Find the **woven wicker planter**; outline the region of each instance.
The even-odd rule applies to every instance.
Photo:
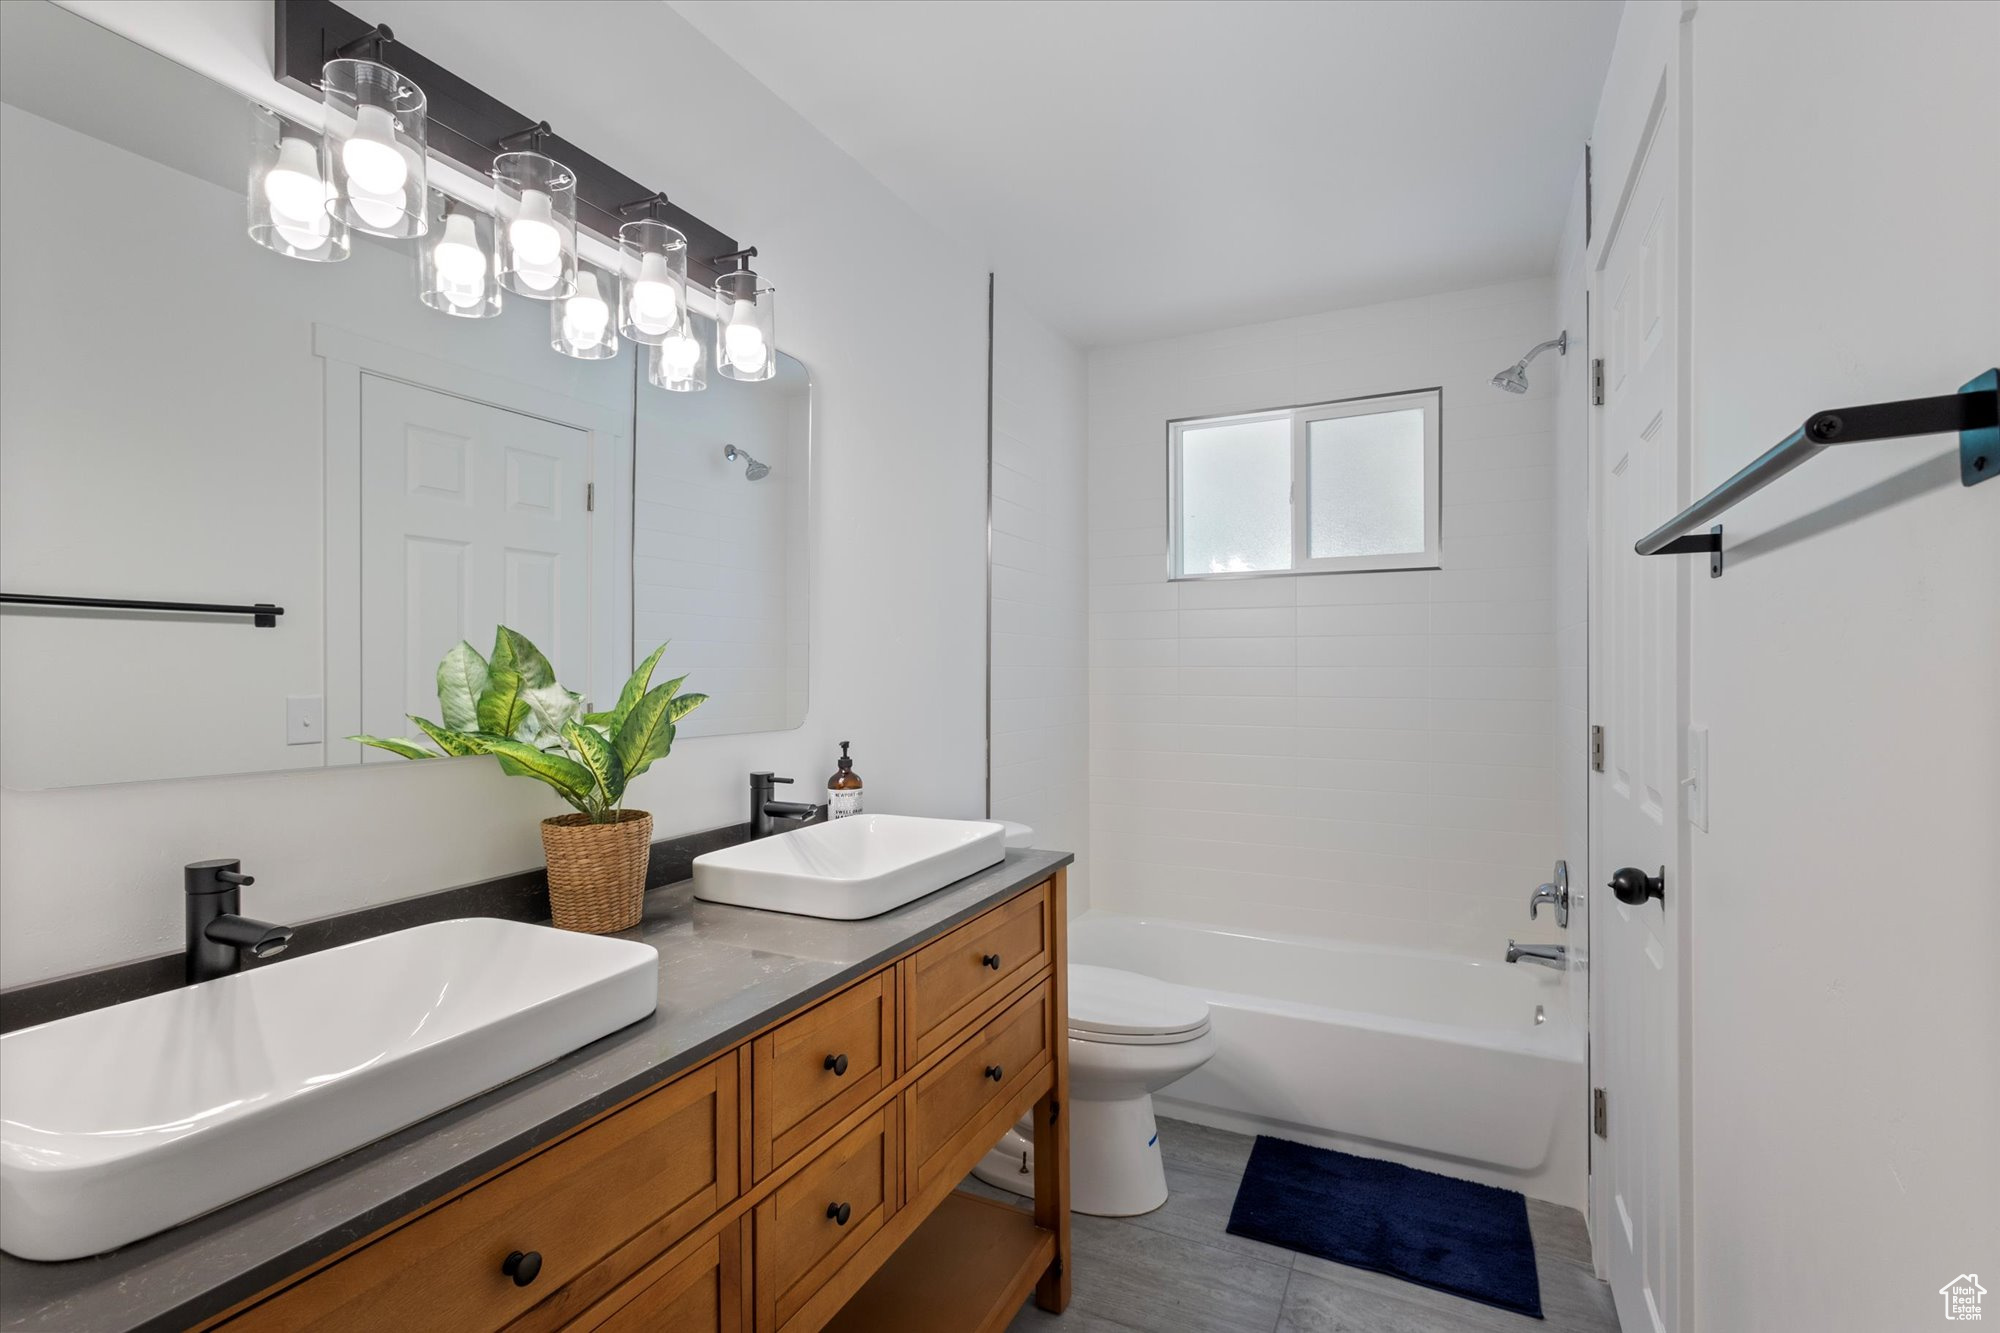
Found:
[[[615,823],[594,824],[582,813],[544,819],[540,825],[548,869],[549,892],[554,925],[562,929],[591,933],[611,933],[635,927],[641,919],[653,824],[648,811],[620,811]]]

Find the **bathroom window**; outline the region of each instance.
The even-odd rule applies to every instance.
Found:
[[[1218,417],[1169,422],[1172,579],[1187,579],[1439,567],[1439,390],[1432,389]]]

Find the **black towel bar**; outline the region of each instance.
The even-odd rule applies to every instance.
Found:
[[[252,616],[256,627],[275,627],[285,608],[271,604],[226,604],[175,602],[158,600],[76,597],[30,594],[0,593],[0,603],[47,606]]]
[[[1634,545],[1638,555],[1709,553],[1712,577],[1719,577],[1722,570],[1721,525],[1695,536],[1686,535],[1831,446],[1866,441],[1956,432],[1959,436],[1961,482],[1969,488],[2000,473],[2000,370],[1989,369],[1949,395],[1816,412],[1801,428]]]

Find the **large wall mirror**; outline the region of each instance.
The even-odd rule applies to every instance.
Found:
[[[503,622],[542,646],[565,684],[609,701],[636,660],[670,640],[660,669],[713,699],[682,724],[683,736],[797,727],[806,711],[812,403],[806,368],[782,354],[777,378],[675,394],[650,385],[630,345],[610,360],[576,360],[552,350],[550,306],[509,294],[497,318],[455,319],[418,302],[415,244],[357,235],[345,262],[312,264],[275,255],[246,238],[244,194],[253,112],[233,92],[50,3],[6,3],[0,16],[0,593],[283,606],[273,628],[240,616],[0,605],[0,783],[24,789],[396,761],[342,739],[353,732],[414,735],[405,713],[436,716],[435,664],[461,638],[485,650]]]

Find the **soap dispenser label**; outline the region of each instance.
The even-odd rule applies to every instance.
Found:
[[[836,789],[829,792],[829,818],[836,819],[862,813],[862,791],[857,789]]]

